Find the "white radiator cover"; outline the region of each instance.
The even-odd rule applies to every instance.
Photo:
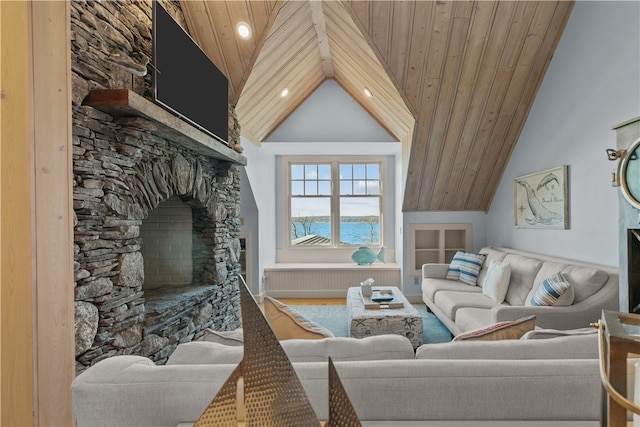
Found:
[[[346,298],[347,288],[355,286],[359,286],[361,282],[368,278],[373,278],[375,281],[374,286],[396,286],[401,288],[401,272],[398,264],[374,264],[361,266],[354,264],[323,264],[317,263],[297,264],[276,264],[265,268],[265,289],[266,295],[276,298]]]

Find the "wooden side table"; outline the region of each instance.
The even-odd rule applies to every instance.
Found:
[[[597,324],[599,331],[599,347],[600,369],[602,382],[608,394],[607,405],[607,427],[622,427],[627,426],[627,410],[640,415],[640,407],[627,399],[628,392],[627,387],[627,360],[630,354],[635,355],[640,354],[640,315],[603,310],[601,319]]]

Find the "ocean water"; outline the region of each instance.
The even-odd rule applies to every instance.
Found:
[[[358,245],[365,244],[372,244],[377,245],[380,243],[379,230],[379,224],[374,224],[373,229],[373,243],[371,240],[371,228],[368,223],[354,222],[341,222],[341,234],[340,239],[342,243]],[[330,238],[330,222],[315,222],[311,224],[310,234],[312,234],[323,237]],[[299,233],[298,237],[302,237],[301,233],[303,229],[301,223],[295,222]],[[291,237],[293,240],[295,237],[292,230]]]

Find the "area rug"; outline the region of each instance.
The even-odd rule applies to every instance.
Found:
[[[348,337],[347,314],[347,309],[346,305],[290,305],[291,308],[306,318],[324,327],[332,332],[336,337]],[[412,304],[422,316],[423,322],[423,343],[435,343],[451,341],[451,335],[449,331],[433,313],[427,312],[425,304]]]

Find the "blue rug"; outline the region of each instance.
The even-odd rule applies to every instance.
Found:
[[[348,337],[347,316],[347,310],[346,305],[290,305],[291,308],[306,318],[324,327],[332,332],[336,337]],[[433,313],[427,312],[425,304],[412,304],[421,313],[423,321],[423,343],[432,343],[447,342],[451,341],[451,335],[449,331]]]

